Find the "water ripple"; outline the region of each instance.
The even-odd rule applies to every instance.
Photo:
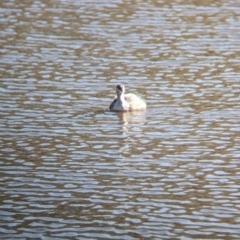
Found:
[[[235,1],[197,2],[138,1],[134,3],[116,0],[111,2],[79,1],[53,1],[45,3],[39,1],[19,3],[10,1],[1,4],[0,11],[2,30],[0,68],[2,75],[0,86],[0,170],[1,176],[0,239],[34,239],[159,239],[194,239],[238,239],[240,235],[239,202],[239,159],[240,155],[239,140],[240,94],[239,73],[239,3]],[[107,109],[115,94],[115,85],[120,82],[126,85],[126,89],[143,97],[148,103],[148,111],[132,113],[112,113]]]

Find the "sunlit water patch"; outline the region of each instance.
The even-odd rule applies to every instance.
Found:
[[[239,26],[239,1],[195,2],[138,1],[134,3],[127,1],[98,2],[90,1],[50,1],[46,3],[39,1],[20,3],[13,0],[0,4],[2,30],[0,68],[1,72],[0,91],[0,170],[1,174],[0,239],[7,239],[158,239],[238,239],[240,235],[239,202],[240,115]],[[108,107],[115,95],[115,85],[123,82],[127,92],[133,92],[146,99],[148,109],[142,112],[120,113],[109,112]]]

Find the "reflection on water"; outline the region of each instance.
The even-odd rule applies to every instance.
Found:
[[[0,67],[1,72],[0,91],[0,168],[1,176],[0,239],[182,239],[236,239],[240,237],[239,178],[240,138],[240,97],[239,16],[240,6],[239,1],[139,1],[135,2],[125,1],[27,1],[21,2],[12,0],[0,3],[2,29]],[[142,112],[112,113],[107,110],[113,96],[113,90],[117,83],[122,83],[148,101],[148,109]]]

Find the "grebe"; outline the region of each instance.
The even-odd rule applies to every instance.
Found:
[[[116,86],[116,89],[117,97],[114,99],[109,108],[112,111],[127,111],[142,110],[146,109],[146,103],[139,97],[134,94],[128,93],[130,94],[124,94],[125,90],[125,89],[124,85],[120,84]]]

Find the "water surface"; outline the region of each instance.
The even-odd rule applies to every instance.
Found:
[[[0,171],[1,175],[0,238],[7,239],[238,239],[240,235],[240,206],[239,202],[240,170],[239,160],[240,156],[240,96],[240,42],[240,1],[117,1],[53,1],[5,1],[0,4],[1,33],[0,82]],[[115,93],[115,86],[119,83],[124,84],[129,92],[137,93],[146,100],[148,107],[147,111],[118,114],[107,111]]]

